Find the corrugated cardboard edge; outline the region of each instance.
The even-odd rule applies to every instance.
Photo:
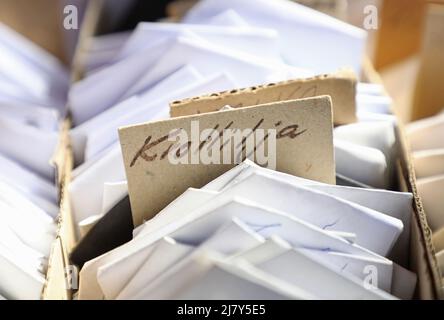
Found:
[[[431,239],[431,233],[426,220],[426,215],[416,189],[416,180],[411,160],[408,151],[403,128],[401,124],[397,131],[400,144],[400,155],[402,177],[408,190],[414,194],[413,210],[417,229],[421,240],[420,245],[422,249],[418,254],[423,256],[426,263],[424,274],[418,275],[420,284],[418,294],[419,299],[433,299],[440,298],[441,282],[436,259],[434,255],[434,249]],[[59,234],[55,240],[51,251],[47,273],[47,280],[42,292],[42,299],[72,299],[72,291],[66,288],[65,269],[69,264],[68,253],[63,237],[60,237],[62,228],[59,228]],[[73,163],[72,152],[70,148],[68,132],[71,123],[67,120],[66,125],[62,131],[60,145],[65,147],[63,151],[58,150],[53,158],[56,168],[56,174],[60,197],[60,217],[70,217],[71,213],[69,198],[65,190],[69,182]],[[98,24],[100,11],[103,4],[103,0],[92,0],[86,13],[85,20],[85,29],[81,32],[78,51],[88,37],[96,28]],[[363,64],[363,76],[369,82],[382,83],[380,76],[374,69],[369,59],[366,59]],[[81,54],[76,53],[77,59],[74,58],[72,80],[76,81],[82,77],[83,71],[81,67]],[[68,219],[59,218],[59,226],[66,224]],[[420,288],[423,283],[432,285]]]
[[[68,300],[72,298],[72,290],[68,288],[65,275],[66,269],[70,264],[69,259],[69,255],[76,242],[74,224],[72,218],[69,195],[66,189],[71,179],[74,161],[69,134],[69,130],[72,124],[69,115],[63,121],[61,126],[58,145],[51,160],[56,172],[56,184],[58,189],[59,209],[57,235],[54,241],[49,258],[45,284],[42,290],[41,298],[45,300]],[[82,67],[84,57],[81,53],[83,46],[87,43],[87,39],[94,34],[99,22],[99,18],[104,4],[103,0],[90,0],[88,4],[82,24],[77,47],[73,60],[71,68],[71,83],[74,83],[83,77],[84,71]]]
[[[435,256],[435,251],[432,240],[432,234],[427,222],[426,214],[423,208],[421,200],[417,191],[416,182],[416,177],[411,156],[410,148],[406,138],[405,130],[397,114],[397,108],[393,105],[392,110],[398,120],[398,124],[396,128],[396,138],[399,143],[400,167],[403,180],[405,191],[411,192],[414,198],[413,211],[414,223],[412,225],[412,235],[418,233],[420,241],[420,252],[416,251],[411,248],[410,261],[411,269],[417,272],[418,277],[417,296],[421,299],[444,299],[439,268]],[[369,82],[383,84],[382,79],[373,66],[368,57],[363,64],[363,76]],[[420,255],[426,263],[424,266],[417,262],[421,259]]]
[[[65,119],[62,123],[57,147],[51,160],[56,172],[56,183],[58,191],[59,203],[60,210],[57,219],[58,227],[56,237],[53,243],[48,263],[48,267],[45,284],[42,291],[41,299],[69,299],[70,295],[68,290],[66,290],[65,273],[65,266],[69,265],[67,258],[67,252],[64,248],[60,235],[69,224],[66,224],[63,216],[66,216],[64,208],[66,203],[65,197],[66,177],[69,176],[71,170],[70,165],[71,161],[69,160],[70,156],[69,147],[69,130],[71,123],[69,119]]]

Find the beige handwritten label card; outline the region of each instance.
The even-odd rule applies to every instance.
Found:
[[[119,128],[119,135],[123,155],[134,222],[136,226],[151,218],[177,197],[190,187],[199,188],[233,167],[247,157],[260,165],[291,174],[331,184],[335,184],[335,168],[333,146],[331,100],[328,95],[312,98],[288,101],[175,118]]]
[[[311,78],[297,79],[247,88],[239,89],[175,101],[170,104],[170,111],[171,117],[182,116],[201,113],[213,112],[218,110],[223,106],[228,105],[234,108],[243,107],[288,100],[300,99],[322,95],[328,95],[332,98],[334,124],[338,125],[356,122],[356,104],[355,100],[357,79],[352,71],[345,69],[335,73],[317,76]]]

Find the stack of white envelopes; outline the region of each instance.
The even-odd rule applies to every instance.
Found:
[[[79,238],[114,205],[126,195],[126,178],[118,136],[118,127],[169,118],[169,102],[198,95],[333,72],[345,67],[351,68],[359,75],[366,39],[366,32],[329,16],[287,0],[265,1],[250,0],[222,1],[205,0],[199,2],[180,23],[161,22],[157,23],[141,22],[134,31],[94,37],[85,53],[86,77],[72,86],[68,98],[75,127],[70,132],[77,167],[73,173],[73,180],[68,189],[72,203],[72,211]],[[390,113],[391,100],[386,96],[382,85],[358,83],[356,99],[358,124],[339,127],[335,130],[335,150],[338,184],[389,189],[393,187],[393,171],[396,148],[394,127],[396,119]]]
[[[0,191],[0,295],[8,299],[39,299],[44,284],[48,258],[56,232],[55,218],[58,213],[57,198],[57,189],[55,185],[54,168],[49,164],[57,145],[59,125],[65,103],[68,86],[68,74],[64,67],[53,57],[5,25],[0,23]]]
[[[416,275],[402,267],[408,260],[412,195],[408,193],[330,185],[317,182],[260,167],[247,160],[199,189],[190,188],[153,218],[135,229],[133,240],[86,263],[80,273],[79,299],[350,299],[382,299],[411,298],[416,285]]]

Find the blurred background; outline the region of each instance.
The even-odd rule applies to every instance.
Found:
[[[433,115],[441,111],[444,105],[444,0],[306,0],[298,0],[297,2],[324,12],[362,28],[366,16],[365,7],[374,6],[378,13],[377,28],[368,30],[369,34],[367,48],[367,56],[381,76],[388,92],[395,102],[396,112],[403,122],[408,122]],[[72,63],[86,9],[92,0],[0,0],[0,20],[56,56],[69,67]],[[152,21],[162,18],[179,19],[185,11],[194,4],[196,0],[166,0],[146,1],[128,0],[124,1],[114,0],[105,0],[104,14],[107,25],[103,30],[121,31],[134,28],[138,21]],[[75,5],[78,10],[79,29],[66,30],[63,26],[64,13],[63,9],[68,5]]]

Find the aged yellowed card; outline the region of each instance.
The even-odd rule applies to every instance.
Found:
[[[135,226],[151,218],[189,187],[199,188],[242,161],[247,157],[260,165],[302,177],[328,183],[335,184],[335,168],[333,147],[331,101],[329,95],[312,98],[301,99],[175,118],[125,127],[119,129],[120,140],[124,159],[131,205]]]

